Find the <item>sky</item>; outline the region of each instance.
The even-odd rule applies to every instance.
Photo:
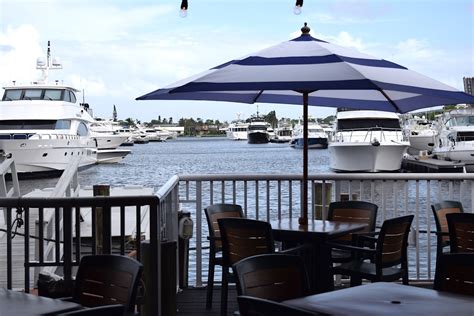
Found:
[[[18,83],[27,83],[38,79],[40,74],[36,67],[36,59],[46,54],[47,41],[51,41],[52,55],[62,60],[63,69],[50,72],[50,80],[57,80],[83,91],[78,97],[89,103],[96,117],[111,118],[114,104],[120,120],[130,117],[145,121],[160,118],[197,118],[227,121],[234,120],[239,112],[242,119],[256,113],[257,105],[206,101],[134,101],[137,97],[223,63],[297,37],[304,22],[308,22],[313,37],[344,46],[352,47],[371,55],[392,61],[463,91],[462,77],[474,77],[474,0],[305,0],[301,15],[293,14],[294,0],[189,0],[188,16],[184,19],[178,14],[181,0],[0,0],[0,85],[10,85],[13,79]],[[275,109],[277,117],[298,118],[302,116],[302,107],[297,105],[259,104],[259,112],[265,114]],[[334,108],[310,107],[309,114],[314,117],[325,117],[336,113]]]

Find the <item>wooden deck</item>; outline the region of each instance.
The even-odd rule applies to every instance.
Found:
[[[215,286],[213,293],[213,304],[211,310],[206,310],[205,306],[206,304],[206,288],[188,288],[177,294],[177,309],[178,307],[177,315],[209,316],[213,315],[218,316],[220,315],[220,287]],[[236,293],[235,286],[229,284],[228,311],[229,316],[233,315],[234,311],[238,311],[238,306],[236,298]]]

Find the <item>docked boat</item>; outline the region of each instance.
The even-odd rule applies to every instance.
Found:
[[[308,149],[315,148],[324,148],[322,149],[328,148],[328,139],[327,135],[321,126],[315,122],[308,122]],[[295,148],[302,149],[304,145],[303,125],[297,124],[294,129],[292,138],[290,142],[290,146]]]
[[[283,143],[290,142],[292,138],[293,133],[293,129],[288,125],[284,125],[277,127],[275,130],[275,137],[269,141],[272,141],[270,142]]]
[[[247,140],[248,125],[250,125],[247,123],[240,119],[240,114],[237,114],[237,119],[231,122],[227,128],[226,131],[226,135],[228,139],[233,140]]]
[[[466,109],[457,109],[444,114],[440,119],[441,120],[439,134],[439,139],[433,150],[433,155],[439,159],[464,162],[468,172],[474,172],[474,108],[468,108]]]
[[[72,87],[60,84],[56,80],[54,84],[48,83],[48,75],[50,70],[63,68],[57,60],[50,57],[50,46],[48,41],[47,57],[37,59],[37,69],[42,70],[42,77],[36,82],[26,85],[12,85],[4,87],[4,94],[0,103],[0,150],[6,158],[14,158],[17,170],[21,176],[33,176],[56,175],[65,170],[72,158],[80,156],[80,168],[96,164],[96,142],[90,135],[89,124],[94,121],[88,105],[84,103],[79,103],[76,95],[79,91]]]
[[[438,136],[438,132],[431,122],[424,118],[415,116],[406,120],[403,128],[405,134],[408,138],[410,145],[407,152],[412,155],[419,155],[420,152],[426,151],[427,153],[431,153],[434,147],[437,142]]]
[[[106,150],[115,149],[123,143],[127,142],[131,135],[132,134],[120,133],[118,131],[120,127],[112,121],[100,120],[96,120],[90,124],[91,136],[97,140],[97,146],[99,150]]]
[[[398,117],[395,113],[379,111],[364,111],[341,111],[337,113],[335,130],[333,140],[329,145],[330,163],[330,168],[335,171],[340,172],[373,172],[396,171],[401,168],[402,160],[407,150],[409,143],[403,134]]]
[[[270,137],[267,129],[268,129],[269,124],[262,119],[264,118],[261,118],[257,116],[257,117],[251,119],[251,120],[248,126],[247,139],[249,144],[260,144],[267,143],[270,141]]]

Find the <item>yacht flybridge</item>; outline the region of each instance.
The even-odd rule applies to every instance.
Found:
[[[87,104],[80,104],[75,94],[80,91],[57,82],[48,83],[49,70],[62,68],[57,59],[52,59],[50,53],[50,45],[48,41],[47,59],[37,58],[37,69],[42,70],[42,78],[36,82],[26,85],[17,85],[14,81],[12,85],[3,87],[5,91],[0,102],[0,151],[6,159],[13,158],[18,172],[22,174],[38,175],[38,173],[61,173],[74,157],[80,156],[80,168],[96,163],[96,141],[90,137],[89,124],[94,121]]]

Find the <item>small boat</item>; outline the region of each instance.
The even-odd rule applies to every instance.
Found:
[[[433,126],[433,123],[422,117],[413,116],[415,117],[410,118],[405,121],[404,130],[405,135],[409,138],[410,145],[407,151],[409,155],[419,155],[420,152],[426,151],[431,153],[435,145],[438,141],[438,132],[435,126]]]
[[[226,135],[228,139],[233,140],[247,140],[248,125],[250,125],[247,123],[240,119],[240,115],[238,112],[237,116],[237,120],[232,121],[229,125],[226,130]]]
[[[293,130],[289,125],[284,125],[277,127],[275,130],[275,137],[269,141],[273,142],[278,143],[283,143],[290,142],[292,138]]]

